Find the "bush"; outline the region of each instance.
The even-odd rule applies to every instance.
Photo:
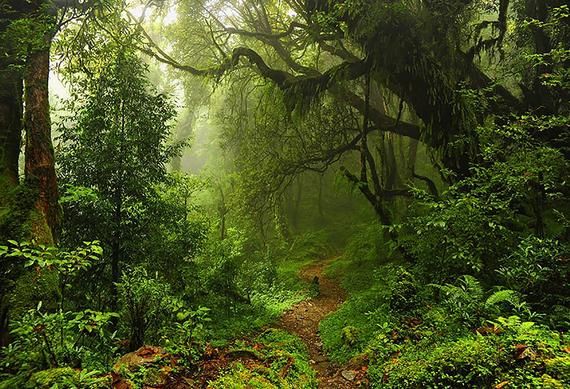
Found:
[[[129,350],[134,350],[142,346],[147,341],[158,341],[162,330],[171,323],[173,316],[170,303],[172,298],[169,285],[149,275],[144,267],[136,267],[124,273],[121,282],[117,285],[121,309],[120,313],[124,330],[129,335]],[[154,334],[151,338],[147,338],[147,333]]]
[[[109,325],[115,313],[101,312],[89,310],[74,312],[42,313],[40,305],[38,309],[29,311],[23,318],[13,323],[11,333],[14,339],[10,346],[2,350],[3,358],[0,366],[6,371],[23,374],[28,371],[62,366],[83,367],[94,369],[105,369],[108,365],[115,350],[113,343],[113,334],[109,330]]]
[[[531,235],[523,239],[512,253],[501,260],[498,272],[502,281],[508,288],[519,291],[525,295],[530,303],[537,304],[540,308],[548,310],[553,304],[567,304],[570,297],[567,290],[563,285],[570,276],[570,267],[564,258],[568,255],[566,248],[556,240],[539,238]]]
[[[485,336],[473,333],[462,336],[455,340],[444,340],[440,337],[440,342],[434,346],[433,339],[426,339],[416,344],[410,344],[399,347],[400,355],[394,353],[392,359],[374,359],[370,369],[370,377],[375,386],[388,388],[447,387],[461,388],[482,387],[491,387],[507,381],[511,387],[544,387],[547,382],[565,385],[569,383],[568,365],[570,358],[562,349],[564,341],[558,334],[532,322],[524,322],[515,315],[508,318],[500,317],[494,325],[496,330]],[[545,370],[549,376],[544,376]]]

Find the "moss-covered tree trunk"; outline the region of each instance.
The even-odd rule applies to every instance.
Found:
[[[59,225],[58,189],[55,169],[54,152],[52,143],[48,87],[50,58],[49,53],[50,41],[46,38],[46,45],[40,50],[30,53],[26,69],[24,98],[25,104],[25,125],[26,135],[25,158],[25,171],[27,184],[37,191],[37,198],[35,204],[36,215],[32,218],[32,234],[36,239],[50,243],[57,240]]]

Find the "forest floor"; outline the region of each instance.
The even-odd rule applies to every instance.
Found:
[[[276,328],[281,329],[296,335],[307,345],[313,368],[316,372],[320,388],[332,389],[337,388],[359,388],[367,386],[364,377],[365,373],[361,368],[353,366],[340,366],[331,362],[325,353],[319,333],[319,324],[327,315],[335,311],[344,301],[346,294],[338,280],[327,277],[324,272],[325,268],[337,258],[314,262],[302,269],[299,275],[302,279],[310,283],[314,283],[317,276],[319,285],[317,297],[300,302],[284,313],[275,326]]]
[[[328,359],[319,334],[319,324],[327,315],[337,310],[346,297],[346,293],[340,285],[340,281],[326,276],[325,270],[336,258],[313,262],[301,269],[299,277],[313,286],[318,277],[318,295],[310,299],[299,302],[281,315],[277,322],[264,328],[260,334],[276,329],[295,335],[307,346],[311,368],[315,371],[319,389],[334,389],[339,388],[348,389],[368,387],[366,377],[366,366],[360,360],[344,365],[337,365]],[[126,389],[132,387],[122,372],[121,366],[125,366],[128,370],[133,370],[132,366],[152,364],[156,360],[171,361],[171,366],[162,367],[156,381],[151,386],[143,385],[143,387],[162,388],[211,388],[210,383],[219,378],[222,373],[238,362],[252,372],[265,368],[270,368],[270,358],[263,357],[263,350],[267,350],[267,345],[261,344],[256,336],[249,336],[240,340],[242,346],[216,348],[208,346],[194,374],[171,374],[173,368],[177,363],[171,355],[167,355],[160,347],[145,346],[136,351],[124,355],[116,364],[112,375],[113,383],[112,387],[116,389]],[[290,367],[289,362],[279,374],[285,377]]]

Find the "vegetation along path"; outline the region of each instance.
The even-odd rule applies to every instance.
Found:
[[[283,314],[276,327],[295,334],[303,340],[308,348],[311,359],[311,365],[316,371],[319,384],[319,388],[356,388],[367,386],[363,381],[364,370],[353,370],[346,366],[339,366],[329,361],[323,349],[323,344],[319,335],[319,323],[330,313],[336,310],[344,300],[345,292],[340,285],[339,281],[328,277],[324,273],[324,269],[337,258],[327,260],[314,262],[301,270],[300,277],[308,282],[314,283],[318,278],[319,290],[318,295],[312,299],[303,301],[295,305]]]

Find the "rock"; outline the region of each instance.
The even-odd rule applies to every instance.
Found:
[[[344,370],[342,371],[341,372],[341,376],[348,381],[352,381],[354,380],[356,376],[356,372],[349,370]]]
[[[144,346],[133,352],[124,355],[118,360],[114,366],[113,371],[119,373],[122,368],[126,368],[126,369],[131,371],[135,370],[142,365],[151,363],[160,358],[165,356],[165,352],[162,348],[158,347],[148,346]]]
[[[123,355],[114,365],[112,373],[112,387],[115,389],[133,389],[135,386],[129,377],[129,372],[133,373],[136,372],[140,374],[143,387],[156,388],[163,388],[168,382],[169,378],[176,363],[175,359],[166,353],[165,350],[159,347],[148,346],[144,346],[133,352]]]

